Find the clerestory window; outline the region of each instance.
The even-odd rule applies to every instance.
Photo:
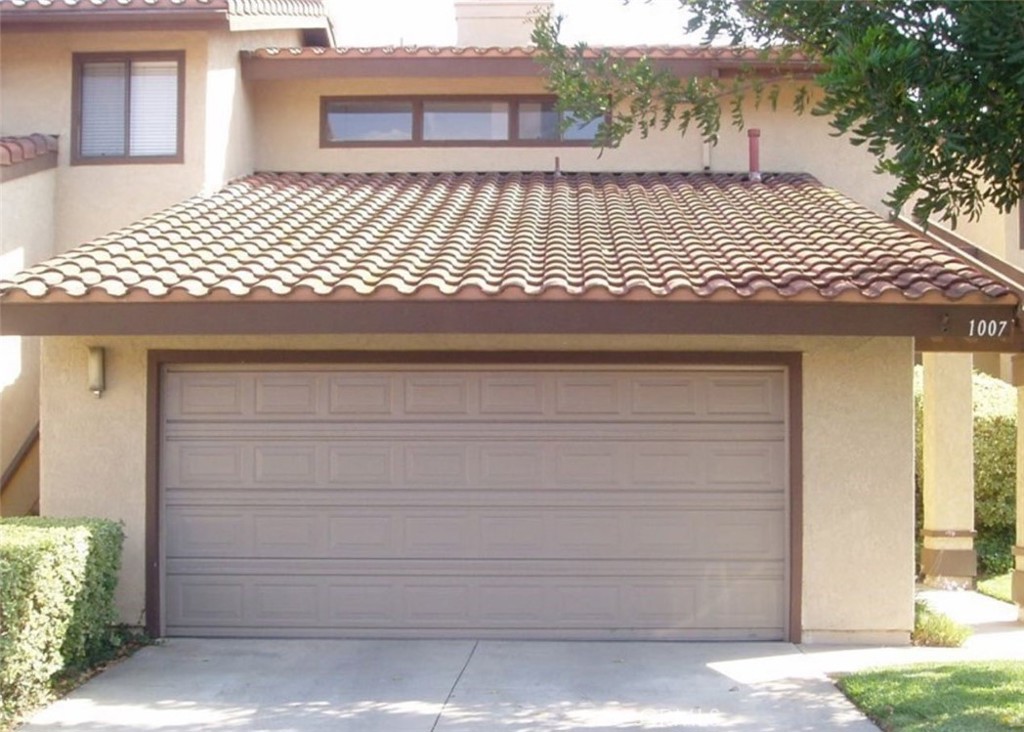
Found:
[[[572,122],[563,130],[564,115],[553,98],[521,97],[324,97],[321,101],[321,147],[345,146],[542,145],[591,145],[603,118]]]

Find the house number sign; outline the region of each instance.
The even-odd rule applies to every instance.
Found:
[[[1011,320],[984,319],[980,319],[972,318],[969,322],[969,337],[1002,337],[1009,334]]]

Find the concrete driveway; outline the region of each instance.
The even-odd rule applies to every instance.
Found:
[[[286,641],[177,639],[144,649],[36,715],[22,729],[118,732],[122,730],[307,730],[407,732],[662,730],[841,730],[878,732],[827,680],[811,658],[792,645],[781,643],[650,643],[447,641]]]

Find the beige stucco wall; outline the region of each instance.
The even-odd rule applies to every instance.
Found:
[[[0,187],[0,210],[2,217],[0,228],[0,278],[7,277],[30,265],[40,262],[53,254],[55,233],[54,210],[57,183],[55,168],[6,181]],[[2,336],[0,340],[0,470],[6,469],[38,420],[39,372],[39,339],[34,337]],[[27,471],[18,478],[24,483],[8,489],[22,494],[21,505],[27,500],[25,494],[35,492],[34,472]],[[16,502],[9,502],[9,506],[14,507]]]
[[[914,513],[913,502],[913,421],[912,380],[913,346],[909,339],[833,339],[824,347],[807,350],[804,367],[804,640],[808,642],[907,642],[912,623]]]
[[[261,170],[330,172],[522,170],[554,170],[556,155],[565,171],[700,171],[705,163],[703,144],[694,130],[683,137],[674,129],[652,132],[648,139],[628,138],[619,148],[600,151],[590,147],[549,147],[319,148],[319,113],[321,96],[404,94],[544,94],[543,79],[521,78],[446,79],[342,78],[254,81],[257,145],[256,168]],[[825,119],[793,113],[791,105],[792,89],[783,93],[776,113],[767,106],[748,110],[747,125],[760,128],[761,164],[762,170],[808,172],[882,214],[888,211],[880,204],[891,184],[890,179],[874,173],[874,160],[867,152],[831,135]],[[710,169],[719,173],[748,170],[748,134],[727,126],[710,154]]]
[[[1,92],[5,102],[1,131],[6,135],[40,132],[58,134],[60,139],[57,203],[59,213],[55,238],[59,252],[166,207],[198,192],[201,184],[206,57],[208,52],[205,32],[115,32],[5,33],[0,58],[3,71]],[[185,84],[184,165],[70,165],[72,92],[72,53],[135,50],[184,50],[186,58]]]
[[[979,219],[974,221],[963,218],[958,221],[955,231],[983,248],[1024,270],[1024,249],[1021,244],[1020,215],[1018,210],[1003,214],[988,206],[983,211]]]
[[[912,341],[899,338],[695,337],[616,336],[612,349],[731,350],[804,351],[804,581],[803,588],[804,624],[807,639],[906,642],[912,622],[913,568],[912,420],[911,395]],[[147,349],[399,349],[609,349],[609,339],[601,336],[398,336],[87,338],[54,337],[43,339],[43,512],[58,515],[101,515],[125,521],[127,535],[125,561],[118,597],[123,619],[136,623],[143,611]],[[107,347],[107,390],[99,400],[85,388],[87,345]]]
[[[232,178],[252,172],[254,167],[254,126],[251,96],[249,86],[243,82],[239,65],[240,50],[267,47],[289,47],[301,44],[301,32],[296,30],[263,30],[257,31],[211,33],[209,37],[205,86],[205,117],[202,189],[205,193],[215,191]]]
[[[300,41],[299,30],[270,30],[232,33],[226,30],[198,31],[6,32],[0,45],[0,96],[5,100],[0,135],[19,135],[41,132],[60,136],[59,171],[56,197],[59,214],[56,232],[57,251],[63,251],[202,192],[217,189],[226,179],[250,172],[253,166],[250,104],[247,91],[241,80],[238,58],[239,49],[275,45],[292,45]],[[150,50],[184,50],[185,58],[184,162],[180,164],[70,165],[72,97],[72,54],[103,51],[124,52]]]

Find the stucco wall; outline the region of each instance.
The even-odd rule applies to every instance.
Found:
[[[0,185],[0,210],[4,219],[0,228],[0,278],[9,276],[52,255],[54,244],[54,208],[56,193],[56,170],[51,169],[7,181]],[[38,420],[39,370],[39,339],[34,337],[2,336],[0,340],[0,470],[5,470]],[[21,478],[30,481],[28,485],[11,487],[20,492],[35,490],[31,484],[34,473],[27,471]]]
[[[205,93],[205,128],[203,164],[203,191],[210,192],[217,190],[229,179],[252,172],[254,164],[253,112],[249,87],[242,81],[239,64],[239,52],[244,49],[267,47],[289,47],[301,44],[301,32],[296,30],[273,30],[234,32],[225,30],[209,36]]]
[[[206,54],[206,34],[201,32],[133,32],[112,32],[5,33],[0,59],[3,69],[1,93],[4,99],[2,134],[50,133],[60,135],[56,244],[59,252],[168,206],[198,192],[201,184]],[[71,146],[72,82],[72,53],[143,50],[184,50],[186,58],[185,84],[184,165],[69,165]]]
[[[56,198],[59,213],[55,235],[57,251],[63,251],[202,192],[218,189],[224,181],[253,170],[251,110],[247,90],[241,80],[237,51],[269,45],[292,45],[300,41],[298,30],[270,30],[232,33],[226,30],[194,31],[15,32],[5,33],[0,48],[0,95],[5,100],[0,135],[17,135],[41,132],[60,136],[59,171]],[[73,53],[143,51],[147,50],[184,50],[185,56],[184,160],[183,164],[69,165],[72,136],[72,57]]]
[[[342,172],[482,170],[553,170],[558,155],[563,171],[700,171],[705,163],[702,143],[694,130],[683,137],[674,129],[652,132],[648,139],[631,136],[619,148],[602,151],[589,147],[565,147],[319,148],[319,113],[321,96],[404,94],[545,94],[543,80],[527,78],[436,79],[361,79],[329,78],[321,79],[254,82],[257,141],[256,168],[260,170]],[[873,173],[874,160],[867,152],[829,134],[828,124],[822,118],[795,114],[791,108],[792,89],[782,94],[776,113],[765,107],[748,110],[747,126],[761,128],[761,166],[764,171],[806,171],[880,213],[888,213],[881,202],[891,185],[890,178]],[[735,130],[725,119],[720,141],[710,152],[710,169],[721,173],[748,170],[748,145],[746,131]]]
[[[898,339],[836,339],[828,347],[807,350],[804,367],[804,514],[804,639],[808,642],[906,642],[912,620],[914,511],[912,494],[913,472],[912,342]]]
[[[1001,214],[991,206],[982,211],[981,217],[975,221],[962,218],[955,229],[957,233],[1020,268],[1024,269],[1024,249],[1021,244],[1020,215],[1018,209],[1006,214]]]
[[[912,621],[913,568],[912,429],[911,387],[912,341],[898,338],[615,337],[614,349],[731,350],[804,351],[804,582],[803,586],[804,626],[809,640],[907,641]],[[43,346],[43,512],[56,515],[102,515],[125,521],[127,539],[119,603],[124,620],[137,623],[143,611],[147,349],[399,349],[608,349],[607,337],[537,336],[283,336],[279,337],[45,338]],[[108,350],[107,391],[98,400],[85,387],[87,345],[104,345]]]

